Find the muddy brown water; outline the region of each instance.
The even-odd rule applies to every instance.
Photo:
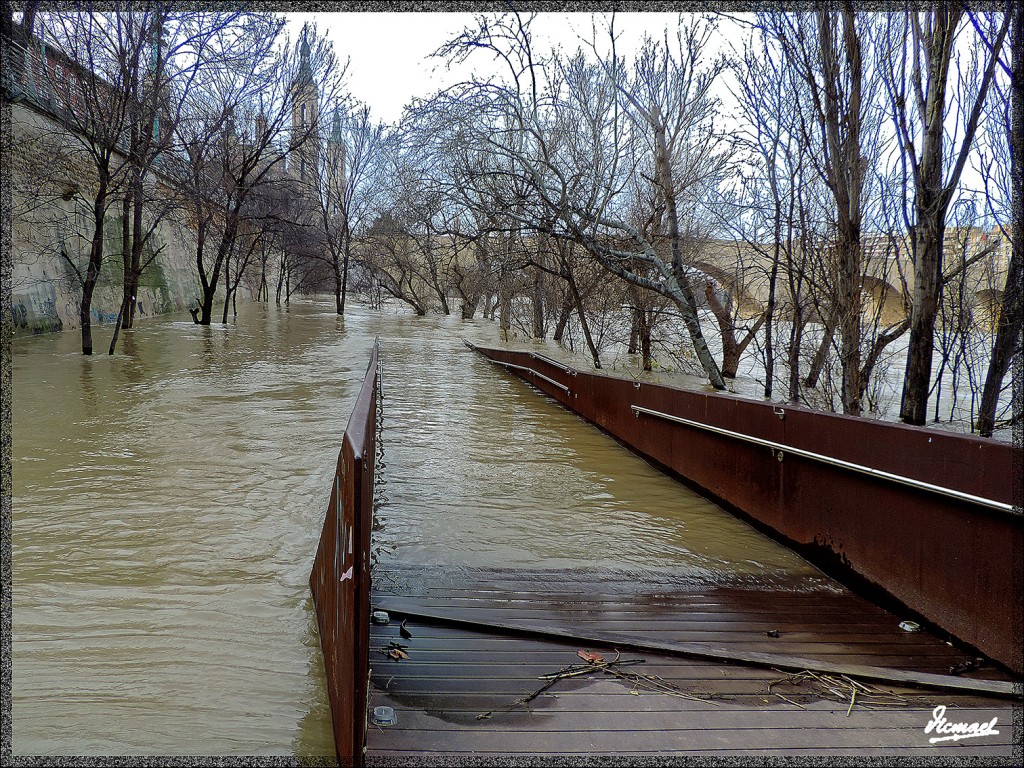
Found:
[[[307,582],[342,434],[376,335],[381,338],[384,373],[375,558],[434,567],[590,568],[667,571],[710,582],[787,579],[818,573],[801,559],[665,476],[568,411],[466,349],[460,337],[486,345],[499,341],[494,323],[353,308],[343,320],[334,316],[330,302],[307,302],[285,309],[243,304],[236,324],[200,328],[180,314],[145,320],[138,329],[124,333],[116,356],[81,357],[74,331],[14,341],[13,554],[13,749],[15,754],[332,755],[333,747],[323,669]]]

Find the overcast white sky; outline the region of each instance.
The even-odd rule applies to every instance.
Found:
[[[487,55],[473,56],[465,68],[449,73],[443,60],[429,57],[437,48],[473,24],[473,13],[288,13],[293,40],[305,21],[312,21],[331,39],[340,58],[351,57],[347,86],[354,97],[370,105],[372,114],[382,122],[395,123],[400,119],[403,107],[414,97],[424,97],[470,76],[473,63],[477,68],[486,67]],[[591,39],[592,13],[541,13],[533,24],[536,45],[541,52],[558,45],[571,53],[580,45],[580,38]],[[675,13],[621,13],[616,16],[616,30],[621,31],[620,52],[635,47],[646,32],[658,37],[666,27],[675,30],[679,16]],[[721,42],[726,43],[729,37],[735,39],[740,27],[727,23],[722,28]],[[608,21],[610,15],[596,14],[599,25]]]

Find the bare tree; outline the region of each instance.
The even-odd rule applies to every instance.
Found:
[[[833,253],[836,275],[835,285],[831,286],[825,333],[819,353],[819,366],[835,327],[840,331],[841,397],[844,413],[860,415],[863,389],[861,351],[863,257],[861,239],[870,169],[876,161],[879,147],[878,118],[872,118],[871,102],[872,86],[871,15],[856,13],[853,4],[845,1],[837,14],[823,8],[812,14],[766,13],[758,18],[782,50],[787,67],[805,82],[806,106],[796,112],[803,145],[810,150],[809,159],[830,190],[834,203],[836,240]]]
[[[999,227],[1001,239],[1010,243],[1005,280],[998,309],[998,320],[981,397],[976,427],[981,436],[990,437],[996,427],[998,404],[1004,380],[1013,360],[1021,355],[1022,333],[1024,326],[1024,244],[1024,239],[1019,230],[1024,179],[1021,162],[1024,151],[1024,73],[1022,69],[1020,53],[1024,32],[1024,15],[1019,4],[1008,3],[1004,12],[1012,21],[1011,39],[1014,43],[1007,47],[1014,52],[1010,64],[1006,59],[1006,45],[998,61],[1002,77],[993,77],[993,97],[989,103],[989,124],[982,161],[982,171],[989,208]],[[972,15],[980,45],[993,49],[992,26]],[[1006,226],[1012,220],[1018,228]]]
[[[238,36],[245,41],[244,53],[229,67],[224,67],[192,103],[188,120],[182,120],[180,161],[184,164],[184,193],[197,221],[196,264],[201,294],[192,315],[198,324],[209,324],[222,269],[246,220],[250,218],[252,192],[263,185],[284,185],[298,195],[315,196],[314,173],[320,138],[318,127],[326,104],[337,96],[342,72],[327,41],[315,37],[315,29],[306,26],[294,48],[281,39],[284,20],[266,15],[252,15]],[[291,158],[293,175],[285,174],[286,158]]]
[[[109,350],[113,355],[120,328],[133,328],[138,288],[143,272],[154,260],[161,247],[153,244],[152,239],[159,225],[177,206],[176,196],[166,188],[175,183],[174,179],[154,177],[164,156],[170,150],[184,107],[196,84],[212,69],[230,64],[233,54],[231,40],[245,19],[240,13],[175,12],[169,4],[154,5],[150,18],[140,19],[138,34],[149,43],[148,56],[139,62],[139,70],[126,70],[122,81],[130,96],[127,114],[127,169],[121,221],[123,273],[122,300]]]
[[[96,10],[89,5],[51,15],[48,19],[50,38],[59,48],[60,66],[61,76],[52,83],[50,89],[56,110],[90,164],[91,233],[88,259],[83,270],[69,254],[67,261],[79,278],[82,288],[79,312],[83,354],[90,355],[93,350],[91,319],[92,299],[103,263],[108,209],[114,200],[116,190],[128,169],[124,141],[135,94],[126,81],[134,73],[139,72],[150,42],[147,36],[138,32],[151,26],[151,3],[139,7],[115,2],[113,9]]]
[[[936,317],[941,296],[946,218],[973,145],[987,95],[1009,27],[1010,14],[1001,14],[984,59],[972,58],[966,70],[959,68],[956,47],[967,18],[963,5],[934,2],[926,10],[890,16],[888,32],[894,53],[890,58],[891,66],[884,77],[902,157],[912,174],[913,188],[912,247],[914,271],[910,334],[900,416],[907,424],[925,424],[932,369]],[[958,102],[957,111],[963,118],[952,137],[947,121],[952,97]],[[960,81],[951,83],[950,75],[959,71]]]
[[[375,286],[390,296],[405,303],[418,315],[425,315],[429,308],[429,287],[422,275],[423,263],[404,224],[397,216],[395,212],[382,212],[372,225],[364,242],[366,251],[361,255],[360,261],[373,277]]]
[[[315,195],[317,224],[324,238],[325,250],[323,257],[332,275],[337,314],[344,315],[350,265],[352,260],[354,238],[359,231],[366,228],[373,205],[373,198],[383,186],[380,182],[383,149],[388,137],[385,127],[371,120],[369,106],[354,104],[345,108],[335,107],[332,117],[330,133],[324,137],[327,149],[316,178],[317,186]]]
[[[648,41],[631,74],[613,51],[608,58],[589,63],[581,53],[567,61],[535,57],[528,20],[512,13],[494,21],[482,19],[477,27],[441,50],[455,58],[485,49],[508,63],[510,76],[506,82],[470,83],[446,93],[438,102],[453,119],[452,132],[468,145],[485,149],[486,160],[467,170],[466,187],[485,178],[500,194],[502,214],[533,232],[544,225],[547,235],[577,241],[607,270],[633,284],[668,297],[678,308],[704,370],[715,387],[725,389],[721,373],[703,338],[687,265],[683,261],[683,240],[689,235],[680,224],[679,206],[692,211],[702,189],[715,184],[724,167],[716,136],[709,130],[715,104],[708,91],[721,66],[701,69],[700,56],[711,30],[698,24],[683,28],[674,46]],[[666,219],[672,255],[663,260],[652,242],[621,217],[628,178],[643,165],[668,213]],[[651,267],[654,278],[643,275]]]

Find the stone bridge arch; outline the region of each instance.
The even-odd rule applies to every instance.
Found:
[[[863,313],[866,318],[879,317],[880,324],[884,327],[896,324],[907,318],[907,311],[903,301],[902,291],[885,280],[874,276],[865,274],[862,278]]]
[[[1003,291],[991,288],[980,290],[974,294],[972,306],[973,325],[976,330],[994,334],[998,323],[1003,299]]]
[[[757,296],[750,286],[740,283],[736,278],[735,273],[707,261],[695,261],[692,266],[712,277],[730,292],[736,305],[736,310],[739,317],[745,319],[759,316],[764,310],[764,304]],[[698,302],[703,303],[703,286],[698,291]]]

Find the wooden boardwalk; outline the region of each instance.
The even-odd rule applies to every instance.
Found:
[[[392,611],[392,623],[372,626],[370,708],[385,705],[396,709],[397,724],[367,729],[367,764],[407,764],[409,760],[458,759],[468,756],[543,756],[830,755],[1011,756],[1020,736],[1013,728],[1015,700],[988,694],[913,687],[857,677],[857,686],[837,670],[858,666],[946,676],[957,668],[956,680],[1012,680],[990,664],[961,672],[974,657],[925,632],[909,633],[898,628],[901,620],[824,577],[792,584],[778,578],[768,586],[742,582],[710,584],[663,573],[400,568],[376,566],[373,575],[372,606]],[[953,723],[998,720],[998,734],[931,745],[924,729],[939,704]],[[820,671],[730,663],[674,651],[670,648],[751,659],[796,659]],[[596,653],[615,666],[590,670],[579,650]],[[395,643],[409,658],[395,661],[386,655]],[[579,668],[583,674],[555,679],[541,677]],[[403,618],[410,638],[399,633]],[[586,643],[560,635],[590,638]]]

